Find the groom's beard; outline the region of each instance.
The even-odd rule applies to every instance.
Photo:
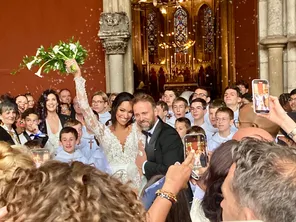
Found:
[[[143,120],[139,122],[139,126],[140,126],[142,130],[147,131],[151,130],[153,127],[156,121],[155,120],[155,119],[151,120]]]

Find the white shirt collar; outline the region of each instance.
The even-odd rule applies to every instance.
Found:
[[[35,134],[30,132],[26,130],[26,132],[30,137],[31,134],[35,135]]]
[[[157,120],[154,125],[153,128],[148,131],[149,133],[153,134],[154,131],[159,121],[158,117]]]

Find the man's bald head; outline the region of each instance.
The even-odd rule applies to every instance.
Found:
[[[240,110],[239,114],[240,128],[251,127],[256,127],[262,129],[266,131],[275,138],[277,134],[279,131],[280,127],[266,118],[261,117],[254,113],[253,108],[253,104],[251,103],[243,106]]]
[[[253,127],[248,127],[244,128],[240,128],[234,135],[232,139],[239,141],[240,141],[244,138],[248,137],[255,138],[259,140],[263,140],[272,142],[274,139],[268,132],[262,129]]]

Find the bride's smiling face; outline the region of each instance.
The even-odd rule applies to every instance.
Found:
[[[131,119],[133,115],[133,113],[132,106],[130,101],[124,101],[119,105],[117,110],[116,113],[116,119],[118,123],[119,124],[123,126],[127,124]]]

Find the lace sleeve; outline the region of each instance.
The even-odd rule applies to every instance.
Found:
[[[89,105],[87,96],[85,88],[85,84],[86,80],[82,77],[77,77],[73,80],[75,81],[76,91],[76,95],[83,115],[85,120],[86,127],[90,129],[95,135],[96,137],[99,141],[101,143],[104,132],[106,126],[99,122],[97,118]]]

